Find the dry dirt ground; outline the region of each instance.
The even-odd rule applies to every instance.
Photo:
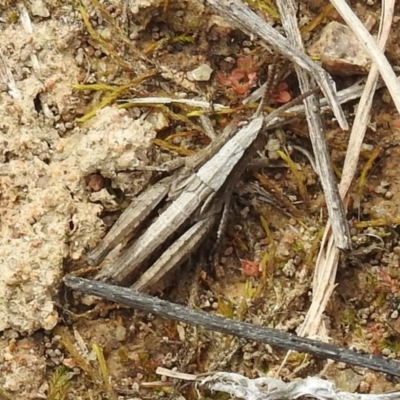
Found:
[[[173,383],[154,374],[158,366],[195,374],[215,370],[236,371],[251,377],[275,372],[284,358],[284,351],[172,322],[63,290],[60,279],[71,271],[90,278],[95,271],[84,263],[84,254],[96,245],[119,214],[135,195],[160,176],[156,173],[141,171],[140,167],[160,164],[176,156],[189,154],[208,143],[196,117],[187,118],[188,109],[173,107],[118,108],[115,99],[156,95],[207,99],[236,108],[247,93],[249,81],[262,79],[273,58],[260,44],[228,25],[195,0],[106,1],[62,2],[56,0],[0,1],[0,57],[1,65],[0,116],[0,268],[0,398],[34,399],[169,398],[197,398],[194,386]],[[221,244],[219,263],[211,269],[207,256],[209,241],[158,294],[174,302],[294,333],[310,304],[310,287],[317,246],[326,217],[320,186],[308,158],[294,146],[311,150],[305,121],[300,118],[280,131],[272,132],[267,150],[273,167],[260,171],[265,180],[248,171],[242,179],[267,184],[277,207],[249,194],[235,195],[226,237]],[[399,215],[400,175],[400,120],[385,89],[377,93],[348,213],[355,250],[341,260],[335,293],[325,314],[332,343],[394,358],[400,357]],[[292,354],[280,375],[288,379],[320,374],[347,391],[378,392],[400,389],[397,379],[363,369]],[[326,114],[327,139],[335,171],[340,176],[348,135]],[[302,1],[299,19],[304,26],[325,9],[324,1]],[[399,23],[395,20],[386,53],[394,66],[400,65]],[[379,18],[379,3],[359,1],[351,4],[364,22],[370,16]],[[284,78],[288,86],[274,94],[271,105],[275,108],[287,89],[292,98],[298,93],[294,73]],[[252,61],[240,86],[227,80],[241,60]],[[210,78],[200,82],[187,73],[206,63],[215,71]],[[301,176],[298,178],[275,151],[286,146]],[[339,18],[332,12],[304,38],[311,43],[326,23]],[[234,115],[211,115],[217,131],[227,124]],[[261,10],[262,1],[253,4],[258,13],[279,28],[278,21]],[[340,88],[348,86],[360,77],[335,77]],[[235,115],[241,118],[251,115],[252,110],[236,109]],[[356,101],[344,107],[351,122]],[[307,187],[307,196],[299,190],[299,178]],[[111,377],[112,388],[104,382],[106,369]],[[100,352],[104,354],[107,368],[102,367]]]

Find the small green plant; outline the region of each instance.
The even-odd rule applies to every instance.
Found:
[[[350,331],[352,331],[356,328],[357,324],[357,317],[355,311],[353,307],[346,307],[340,312],[339,316],[339,320],[341,325],[345,328],[349,328]]]
[[[382,341],[381,344],[382,348],[386,348],[392,351],[392,352],[399,353],[400,351],[400,341],[393,338],[389,338]]]
[[[49,383],[49,387],[47,396],[47,400],[63,400],[67,399],[67,395],[70,384],[71,377],[69,368],[65,366],[59,366],[54,372],[50,379]]]

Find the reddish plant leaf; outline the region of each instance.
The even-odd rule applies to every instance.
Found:
[[[285,103],[289,102],[292,98],[289,92],[285,91],[281,91],[283,92],[279,92],[278,97],[276,101],[280,103]]]
[[[230,79],[227,75],[220,71],[218,71],[217,74],[217,78],[218,82],[222,85],[227,86],[231,85],[231,83]]]
[[[243,259],[240,260],[241,264],[241,270],[243,275],[247,277],[260,277],[261,274],[259,268],[259,263],[257,262],[246,260],[241,260]]]
[[[276,91],[277,92],[287,91],[288,89],[288,84],[286,82],[282,82],[278,84]]]
[[[237,68],[233,69],[229,76],[221,72],[217,72],[217,79],[220,84],[226,86],[231,86],[233,91],[238,95],[242,95],[246,94],[252,85],[256,82],[257,78],[257,73],[254,69],[253,62],[252,58],[248,56],[244,57],[240,57],[237,61]]]
[[[243,95],[249,90],[250,86],[248,82],[244,83],[241,83],[237,81],[233,80],[232,81],[232,88],[234,92],[238,95]]]
[[[257,78],[257,73],[255,72],[251,72],[253,73],[249,73],[247,77],[249,81],[249,85],[251,86],[256,82]]]
[[[396,119],[391,122],[392,127],[397,128],[399,128],[400,126],[400,119]]]
[[[231,71],[230,77],[233,79],[240,80],[245,78],[246,77],[246,73],[243,69],[237,68]]]
[[[285,103],[289,102],[292,98],[292,97],[288,91],[287,92],[288,86],[286,82],[282,82],[278,85],[276,90],[270,93],[270,98],[276,102],[279,103]]]
[[[253,59],[249,56],[245,56],[243,57],[239,57],[237,60],[237,67],[248,73],[254,72],[254,66]]]

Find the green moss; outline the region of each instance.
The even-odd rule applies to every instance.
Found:
[[[400,351],[400,340],[396,339],[386,339],[382,341],[379,344],[380,349],[382,349],[386,348],[392,351],[392,352],[399,353]]]
[[[346,307],[340,312],[339,317],[339,321],[342,327],[347,327],[353,332],[357,327],[358,323],[358,319],[356,315],[355,309],[353,307],[347,306],[349,307]]]
[[[70,369],[64,366],[59,366],[54,372],[49,381],[49,387],[47,396],[47,400],[62,400],[67,399],[67,395],[69,388],[70,384],[71,374],[69,375]]]

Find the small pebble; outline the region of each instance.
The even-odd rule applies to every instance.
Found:
[[[227,57],[223,60],[226,62],[230,64],[235,64],[236,62],[234,58],[232,57]]]
[[[362,393],[369,393],[370,390],[370,386],[367,382],[363,381],[361,382],[360,383],[359,388],[359,392]]]
[[[59,132],[64,133],[66,132],[66,128],[64,123],[59,123],[61,124],[56,125],[56,128]]]
[[[252,358],[252,354],[247,352],[243,354],[243,361],[250,361]]]
[[[382,355],[387,356],[391,355],[392,351],[388,348],[384,348],[383,350],[382,348]]]
[[[35,0],[32,2],[31,9],[32,15],[41,17],[46,18],[50,16],[50,12],[49,11],[46,7],[45,2],[41,0]]]
[[[201,308],[209,308],[211,305],[209,301],[207,300],[205,300],[203,304],[202,303]]]
[[[92,57],[95,53],[95,51],[93,47],[92,46],[88,46],[85,50],[86,53],[88,57]]]
[[[388,90],[384,90],[384,93],[382,95],[382,101],[387,104],[391,104],[392,100],[390,93],[389,94]]]
[[[400,246],[395,246],[393,249],[393,251],[396,255],[400,255]]]
[[[336,21],[332,21],[325,26],[321,32],[320,37],[314,44],[307,49],[308,53],[312,55],[316,55],[320,56],[321,62],[324,68],[334,75],[347,76],[367,73],[371,64],[371,60],[369,55],[364,49],[355,35],[349,27]]]
[[[81,66],[83,64],[84,58],[84,52],[82,48],[78,48],[77,53],[75,57],[75,60],[78,66]]]
[[[374,192],[378,194],[382,194],[386,193],[387,189],[386,189],[381,186],[377,186],[374,190]]]
[[[202,64],[193,70],[187,73],[187,77],[189,80],[202,82],[203,81],[208,81],[210,78],[213,71],[213,70],[210,66],[206,64]]]
[[[225,256],[229,256],[232,255],[232,254],[234,250],[232,246],[231,246],[227,248],[224,253]]]
[[[179,42],[178,42],[173,45],[173,46],[175,50],[176,51],[180,52],[183,51],[183,44]]]
[[[115,338],[119,341],[124,341],[126,339],[126,335],[127,329],[123,326],[118,326],[115,330]]]
[[[362,150],[368,151],[372,151],[374,148],[374,146],[370,144],[365,143],[363,144],[362,145]]]
[[[393,193],[389,191],[387,191],[384,196],[386,199],[391,199],[393,197]]]

